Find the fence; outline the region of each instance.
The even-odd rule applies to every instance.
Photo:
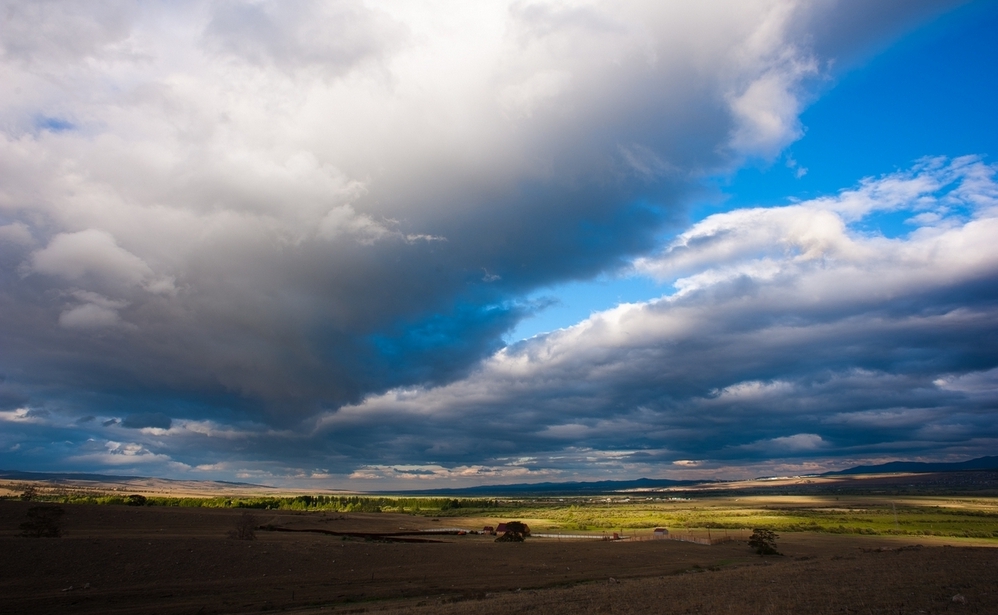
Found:
[[[629,539],[633,541],[664,540],[670,540],[705,545],[716,545],[731,542],[740,539],[740,537],[730,535],[726,532],[721,536],[711,535],[709,531],[706,536],[699,535],[695,535],[691,533],[671,533],[667,534],[633,535]]]

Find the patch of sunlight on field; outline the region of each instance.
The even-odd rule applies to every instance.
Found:
[[[547,530],[592,532],[618,530],[635,532],[661,527],[689,530],[700,529],[741,530],[757,527],[766,527],[785,532],[803,531],[842,534],[937,536],[998,539],[998,498],[929,498],[907,497],[894,499],[870,496],[834,497],[800,496],[759,496],[744,498],[703,499],[678,502],[641,501],[637,502],[594,502],[581,499],[558,506],[523,499],[495,514],[530,519],[531,526]]]

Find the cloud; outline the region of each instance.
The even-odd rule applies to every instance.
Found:
[[[262,65],[273,65],[283,70],[292,70],[313,67],[336,74],[345,73],[363,61],[380,58],[404,41],[407,31],[403,25],[386,14],[366,7],[360,2],[345,0],[326,2],[315,0],[248,2],[219,2],[214,5],[211,19],[204,33],[205,46],[236,61]],[[329,24],[335,24],[335,36],[330,36]]]
[[[172,418],[161,413],[141,413],[126,416],[121,422],[122,427],[133,429],[155,428],[162,429],[169,429],[172,424]]]
[[[910,208],[918,237],[965,256],[952,239],[978,240],[947,201],[912,204],[908,192],[932,196],[910,181],[876,182],[829,207],[779,214],[741,213],[741,220],[760,229],[751,242],[735,217],[710,221],[734,240],[697,226],[685,248],[650,256],[706,176],[729,172],[753,157],[771,160],[802,133],[799,115],[838,58],[857,54],[910,21],[905,9],[772,0],[740,3],[593,2],[580,7],[546,2],[465,3],[452,6],[341,1],[140,3],[122,0],[84,7],[75,2],[5,3],[0,62],[6,85],[0,93],[0,341],[5,405],[54,405],[80,415],[157,415],[195,422],[250,424],[268,461],[287,468],[385,467],[433,458],[466,466],[502,466],[464,458],[539,450],[575,428],[593,436],[578,451],[615,447],[614,430],[634,430],[672,398],[703,394],[703,404],[721,403],[709,393],[744,382],[803,384],[762,368],[711,380],[695,375],[686,387],[644,401],[623,381],[596,395],[594,386],[634,369],[617,355],[643,333],[660,342],[666,330],[709,326],[685,308],[711,293],[736,293],[737,283],[770,289],[830,257],[879,249],[821,221],[851,224],[869,205]],[[525,297],[540,287],[626,269],[639,255],[638,269],[660,277],[681,276],[682,296],[599,315],[572,331],[502,351],[502,336],[534,308]],[[468,384],[491,368],[532,369],[536,351],[593,389],[547,398],[553,408],[512,411],[536,431],[494,439],[495,416],[457,437],[445,426],[370,425],[368,417],[417,406],[399,391],[420,391],[419,416],[438,406],[463,417],[439,390],[465,395],[470,408],[532,387],[526,372],[501,392]],[[949,165],[966,193],[946,193],[965,208],[992,184]],[[767,248],[774,237],[800,259],[716,260]],[[228,444],[209,451],[178,444],[199,465],[216,467]],[[71,428],[96,441],[118,427],[87,424]],[[604,342],[580,347],[577,359],[559,354],[579,336]],[[720,301],[715,336],[730,320]],[[920,2],[920,16],[949,5]],[[927,281],[915,272],[902,294]],[[915,174],[945,184],[943,171]],[[951,232],[921,214],[958,225]],[[238,471],[263,471],[249,459]],[[788,434],[751,434],[749,442]],[[968,271],[954,256],[950,272]],[[175,456],[143,440],[156,455]],[[322,431],[343,423],[343,435]]]
[[[776,457],[788,454],[801,453],[812,453],[826,447],[829,444],[816,434],[804,433],[779,437],[743,445],[743,449],[754,450]]]
[[[86,303],[72,308],[60,314],[59,321],[60,326],[70,329],[91,329],[111,327],[120,324],[121,320],[115,309],[92,303]]]
[[[57,276],[74,281],[88,275],[92,275],[108,281],[124,284],[137,284],[152,272],[146,263],[131,253],[119,247],[112,236],[108,232],[92,229],[71,233],[60,233],[51,240],[48,246],[32,255],[30,270],[39,273]]]
[[[26,225],[21,223],[15,223],[0,226],[0,241],[20,245],[29,245],[34,241],[30,231]]]
[[[4,14],[3,35],[0,39],[0,48],[5,59],[31,63],[40,63],[48,61],[77,62],[99,54],[103,51],[127,39],[135,12],[133,3],[127,2],[103,2],[98,5],[85,6],[69,1],[24,3],[13,0],[6,0],[0,4],[0,10]]]

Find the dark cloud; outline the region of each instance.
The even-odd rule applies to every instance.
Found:
[[[133,429],[154,428],[165,429],[169,429],[173,423],[170,417],[160,413],[143,413],[141,414],[134,414],[126,416],[121,422],[122,427]]]

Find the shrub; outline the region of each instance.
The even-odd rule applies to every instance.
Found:
[[[776,548],[776,540],[779,536],[771,530],[763,528],[755,528],[748,542],[749,546],[760,555],[780,555]]]
[[[495,542],[522,542],[525,540],[525,536],[529,535],[529,529],[527,525],[521,522],[515,521],[506,523],[506,530],[503,535],[497,538]]]
[[[229,537],[242,540],[255,540],[256,521],[255,517],[248,512],[244,512],[239,518],[234,529],[229,532]]]
[[[147,497],[137,494],[133,494],[126,497],[126,504],[132,506],[142,506],[146,505],[147,501]]]

